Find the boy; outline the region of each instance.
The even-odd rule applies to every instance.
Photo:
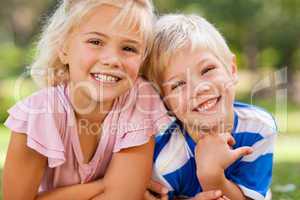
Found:
[[[154,179],[167,186],[169,199],[180,198],[191,198],[204,191],[220,189],[226,197],[232,200],[252,199],[262,200],[266,198],[271,183],[274,141],[276,136],[276,125],[271,115],[257,107],[234,101],[235,91],[234,86],[237,80],[237,69],[235,57],[231,52],[224,39],[214,26],[201,17],[193,15],[166,15],[159,19],[155,28],[155,39],[148,67],[144,72],[145,76],[156,84],[168,109],[177,118],[168,128],[156,137],[156,144],[154,156]]]

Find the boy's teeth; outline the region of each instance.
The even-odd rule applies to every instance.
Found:
[[[110,82],[116,82],[120,79],[118,78],[113,76],[101,74],[94,74],[95,79],[99,81]]]
[[[209,100],[200,105],[197,110],[200,112],[206,111],[207,110],[213,107],[217,102],[217,98],[216,98]]]

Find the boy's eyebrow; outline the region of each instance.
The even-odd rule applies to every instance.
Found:
[[[200,66],[209,61],[209,58],[204,58],[202,59],[194,65],[192,66],[188,66],[187,69],[193,67]],[[172,76],[167,80],[162,83],[165,84],[171,81],[179,76],[180,74],[179,75],[177,74],[176,74]]]
[[[193,66],[195,67],[196,66],[200,66],[207,62],[208,60],[209,62],[209,58],[204,58],[202,59]],[[173,79],[174,79],[180,75],[176,74],[172,76],[170,78],[164,82],[164,84],[169,82]],[[187,66],[187,69],[191,67],[190,65],[188,68]]]
[[[129,38],[125,36],[121,36],[124,40],[124,42],[131,43],[137,45],[141,46],[139,45],[141,45],[141,41],[132,39],[133,38]],[[88,32],[84,34],[87,35],[92,34],[100,36],[107,38],[109,38],[107,35],[96,31],[91,31],[93,32]]]
[[[165,84],[171,81],[179,76],[180,75],[176,74],[174,75],[167,80],[162,83]]]

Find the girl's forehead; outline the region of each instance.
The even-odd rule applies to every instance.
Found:
[[[83,19],[81,24],[78,27],[78,31],[81,33],[92,33],[90,32],[107,34],[110,36],[116,36],[124,38],[130,38],[141,43],[143,42],[142,35],[141,36],[140,26],[138,22],[132,23],[128,20],[129,16],[124,15],[120,16],[121,12],[121,8],[111,5],[103,4],[93,10]],[[120,18],[123,17],[123,19]]]

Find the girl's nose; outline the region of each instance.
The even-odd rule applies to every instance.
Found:
[[[115,68],[119,68],[121,66],[120,57],[120,56],[117,50],[113,47],[105,47],[107,48],[103,48],[101,52],[99,57],[101,64],[107,66]]]

